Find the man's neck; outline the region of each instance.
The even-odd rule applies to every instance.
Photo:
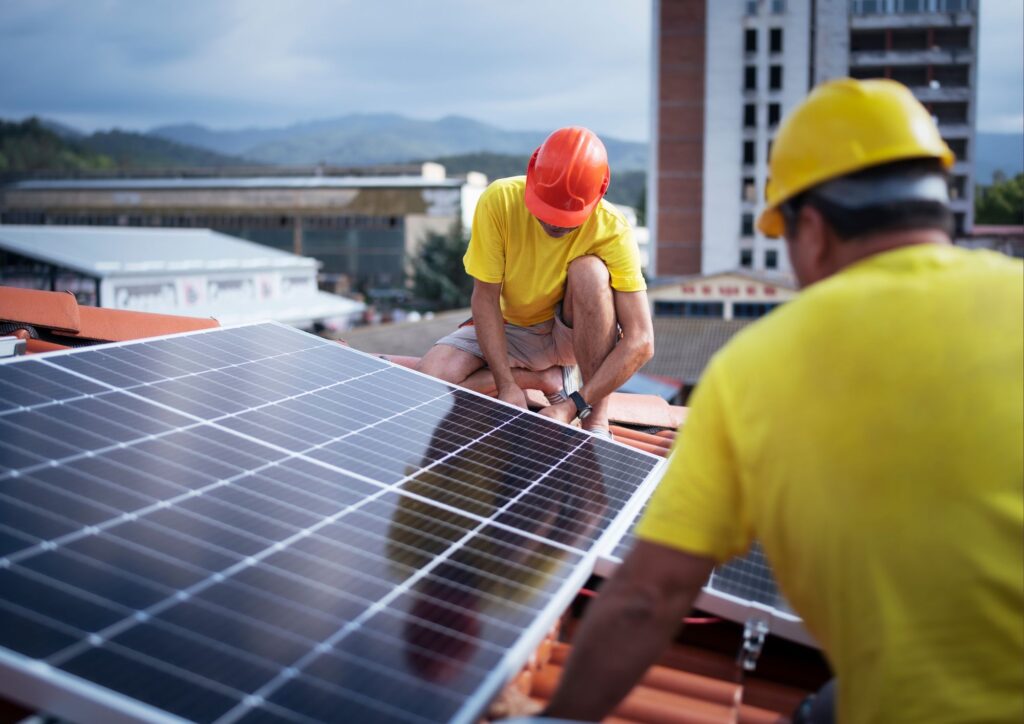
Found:
[[[835,264],[834,273],[865,258],[904,247],[917,246],[928,244],[949,245],[953,242],[945,232],[932,229],[921,230],[894,231],[876,234],[864,239],[838,243],[835,247]]]

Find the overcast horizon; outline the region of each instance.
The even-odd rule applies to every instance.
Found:
[[[0,0],[0,118],[19,119],[35,115],[87,132],[117,128],[143,132],[162,125],[196,123],[217,130],[284,126],[359,113],[393,113],[427,121],[458,114],[508,130],[543,130],[569,124],[584,124],[604,135],[635,141],[649,140],[651,3],[646,0],[578,0],[556,3],[529,0],[501,5],[455,0],[426,4],[413,0],[367,3],[356,0],[297,0],[289,5],[238,0],[165,0],[142,3],[125,0],[40,0],[30,3]],[[982,0],[981,6],[977,130],[1024,134],[1024,5],[1017,0]]]

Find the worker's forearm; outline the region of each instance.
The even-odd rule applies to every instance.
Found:
[[[631,342],[624,339],[619,341],[592,377],[586,381],[580,391],[584,398],[591,404],[609,395],[620,387],[649,360],[652,354],[652,343],[646,340]]]
[[[687,600],[662,600],[654,590],[621,585],[612,580],[607,583],[597,600],[592,604],[576,637],[576,643],[559,687],[545,712],[546,716],[587,721],[599,721],[610,714],[654,662],[679,626],[680,616],[690,609],[699,589],[694,589]]]
[[[513,379],[507,351],[507,341],[504,330],[504,321],[500,308],[500,303],[474,293],[471,306],[479,344],[489,368],[494,376],[496,385],[500,389],[505,386],[515,384]]]

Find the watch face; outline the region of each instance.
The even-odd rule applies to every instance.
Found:
[[[592,413],[592,409],[589,405],[583,409],[579,411],[577,416],[580,420],[584,420]]]

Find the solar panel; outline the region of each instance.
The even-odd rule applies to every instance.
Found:
[[[752,617],[757,617],[769,624],[772,633],[797,642],[817,647],[817,644],[804,627],[801,618],[795,613],[778,588],[771,567],[759,542],[755,540],[748,553],[714,569],[710,578],[695,603],[696,607],[722,617],[742,623]],[[636,542],[632,525],[627,532],[608,546],[600,556],[595,566],[595,573],[606,577],[611,575]]]
[[[589,574],[598,547],[619,534],[660,474],[661,460],[280,325],[260,324],[19,359],[0,364],[0,694],[77,721],[290,722],[320,720],[375,722],[473,721],[544,635]]]

